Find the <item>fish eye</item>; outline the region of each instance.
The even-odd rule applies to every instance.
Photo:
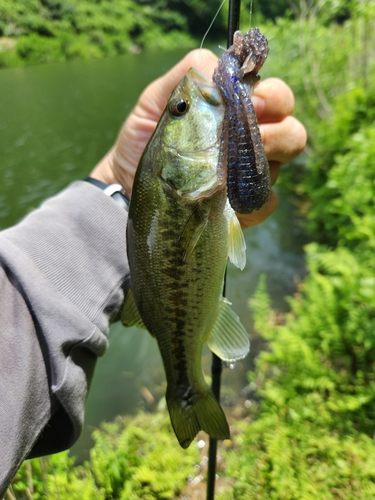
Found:
[[[184,98],[173,99],[169,104],[169,111],[173,116],[178,117],[182,116],[182,115],[186,114],[189,109],[189,103],[188,99]]]

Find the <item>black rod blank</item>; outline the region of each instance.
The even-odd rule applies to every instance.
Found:
[[[207,484],[207,491],[206,500],[213,500],[215,495],[216,466],[217,456],[217,440],[210,437],[209,440],[208,461]],[[239,29],[240,11],[241,0],[229,0],[228,25],[227,47],[232,46],[234,33]],[[221,383],[222,361],[213,352],[212,359],[212,365],[211,369],[212,379],[212,391],[219,402],[220,400],[220,389]],[[224,282],[223,294],[225,297],[225,291],[226,275],[225,273]]]
[[[209,438],[208,461],[207,484],[207,493],[206,500],[213,500],[215,493],[216,468],[217,450],[217,440],[211,437]],[[212,390],[214,394],[218,401],[220,401],[220,388],[221,382],[222,362],[220,358],[213,353],[212,358],[212,365],[211,369],[212,377]]]
[[[228,22],[228,26],[227,49],[233,44],[233,38],[235,31],[239,30],[240,10],[241,0],[230,0],[229,5]]]

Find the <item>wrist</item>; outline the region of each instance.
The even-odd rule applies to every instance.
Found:
[[[95,167],[90,174],[90,177],[98,180],[108,185],[112,184],[119,183],[115,177],[112,169],[113,159],[113,147]]]
[[[115,184],[120,184],[125,191],[127,197],[130,199],[134,174],[130,174],[125,167],[119,164],[116,158],[116,154],[115,145],[95,167],[90,174],[91,177],[100,181],[108,185]],[[118,175],[115,174],[116,171]]]
[[[125,191],[121,185],[117,183],[115,183],[108,185],[100,180],[92,177],[88,177],[83,180],[95,186],[103,191],[103,193],[110,197],[122,208],[128,211],[130,202],[128,197],[126,195]]]

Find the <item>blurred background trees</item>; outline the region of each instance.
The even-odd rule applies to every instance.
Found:
[[[198,46],[220,4],[215,0],[202,1],[192,0],[61,0],[0,0],[0,66],[7,66],[78,58],[99,57],[130,52],[135,52],[148,48],[169,48],[184,47],[189,48]],[[286,0],[267,1],[253,0],[253,12],[257,19],[269,19],[275,21],[277,17],[287,15],[288,7]],[[218,17],[209,34],[211,40],[225,40],[227,5]],[[243,12],[248,15],[251,2],[247,1],[242,4]]]

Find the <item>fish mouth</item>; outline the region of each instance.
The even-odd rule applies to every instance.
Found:
[[[187,151],[189,150],[179,151],[173,147],[168,147],[169,154],[174,156],[174,160],[183,161],[186,165],[190,162],[193,164],[197,162],[203,166],[206,173],[203,176],[201,168],[197,171],[192,171],[190,176],[181,182],[181,179],[175,179],[172,177],[161,175],[161,179],[164,183],[164,186],[172,196],[181,198],[188,202],[212,196],[215,192],[222,188],[225,178],[222,178],[217,172],[217,166],[219,155],[218,147],[212,146],[205,149],[197,151]]]
[[[219,106],[223,104],[222,98],[220,93],[215,84],[212,80],[195,68],[191,67],[188,71],[187,76],[197,87],[203,98],[210,104],[214,106]]]
[[[201,183],[198,188],[194,188],[191,186],[183,186],[179,187],[175,185],[173,179],[165,178],[161,177],[160,180],[162,182],[164,190],[170,195],[175,198],[179,198],[185,200],[185,202],[191,202],[210,197],[216,192],[223,187],[223,182],[215,176],[212,177]],[[190,181],[198,178],[198,174],[191,177]]]
[[[198,150],[178,150],[172,146],[167,146],[168,151],[174,156],[186,160],[208,159],[211,160],[218,159],[219,153],[219,141],[217,143],[204,149]]]

